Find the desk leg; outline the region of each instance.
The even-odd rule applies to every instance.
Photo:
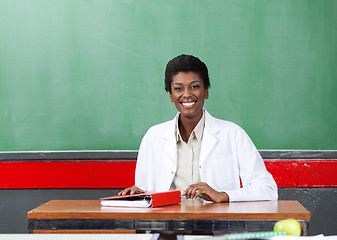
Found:
[[[300,222],[301,230],[301,235],[303,236],[307,236],[309,233],[309,221],[307,220],[298,220],[299,224]]]

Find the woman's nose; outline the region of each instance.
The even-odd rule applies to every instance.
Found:
[[[186,98],[191,96],[191,93],[189,88],[185,88],[183,93],[183,97],[185,97]]]

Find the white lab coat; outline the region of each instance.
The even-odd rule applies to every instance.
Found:
[[[271,175],[266,169],[263,160],[252,142],[244,130],[234,123],[214,118],[205,110],[205,124],[200,155],[199,167],[201,182],[205,182],[215,190],[221,192],[226,192],[229,196],[230,201],[277,200],[278,196],[276,183]],[[175,123],[178,113],[175,119],[151,127],[144,136],[139,149],[135,178],[135,185],[144,190],[156,192],[168,191],[175,175],[177,164],[177,146],[175,128]],[[243,186],[244,187],[240,188],[240,178]]]

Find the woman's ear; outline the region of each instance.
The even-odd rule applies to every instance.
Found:
[[[209,95],[209,93],[208,89],[209,88],[205,89],[204,96],[205,99],[208,99]]]
[[[174,102],[172,95],[172,93],[169,93],[171,103],[172,102]]]

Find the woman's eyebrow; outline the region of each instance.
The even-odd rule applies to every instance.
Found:
[[[189,84],[200,83],[200,80],[197,80],[192,82]],[[178,85],[182,85],[182,83],[178,83],[180,82],[176,83],[172,83],[173,85],[177,84]]]
[[[200,81],[199,80],[191,82],[191,84],[198,83],[200,83]]]

